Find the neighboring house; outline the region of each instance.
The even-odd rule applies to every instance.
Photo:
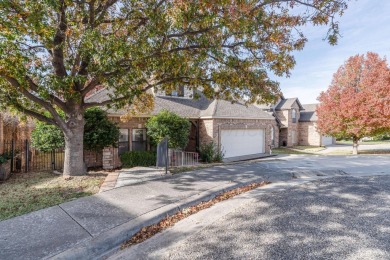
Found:
[[[300,112],[304,109],[297,98],[290,98],[286,99],[282,97],[276,104],[274,107],[275,112],[275,116],[280,120],[280,129],[279,146],[295,146],[299,144],[299,126]]]
[[[145,124],[148,118],[164,109],[171,111],[183,117],[189,118],[192,126],[188,145],[185,150],[188,151],[198,151],[201,144],[213,142],[224,151],[225,158],[229,158],[241,156],[255,156],[259,154],[269,153],[271,146],[278,146],[279,140],[278,124],[271,112],[262,109],[253,105],[246,106],[242,103],[233,103],[223,100],[209,100],[202,95],[197,99],[192,98],[191,92],[181,90],[167,95],[160,93],[155,93],[155,107],[151,113],[134,117],[130,121],[122,122],[119,118],[126,113],[126,110],[115,110],[111,109],[107,110],[109,117],[119,125],[121,133],[119,148],[119,153],[136,150],[149,150],[151,147],[146,134]],[[107,99],[109,93],[105,88],[90,96],[86,102],[101,102]]]
[[[287,98],[281,97],[274,107],[276,117],[281,121],[280,128],[279,145],[288,147],[300,145],[305,146],[323,146],[330,145],[335,143],[335,138],[321,135],[317,129],[317,118],[316,109],[318,104],[312,104],[302,105],[298,98]]]
[[[322,146],[332,145],[336,143],[336,138],[334,137],[321,135],[317,130],[317,118],[316,109],[319,104],[307,104],[303,105],[303,109],[300,114],[299,125],[299,145]]]

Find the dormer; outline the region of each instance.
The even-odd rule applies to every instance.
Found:
[[[171,91],[158,89],[157,92],[155,89],[154,91],[154,95],[157,96],[177,97],[180,98],[192,98],[193,96],[193,90],[185,86],[180,86],[173,90]]]
[[[275,107],[276,113],[277,115],[284,127],[288,127],[291,123],[293,125],[297,123],[298,123],[299,119],[300,111],[304,109],[300,102],[297,98],[282,98],[277,104]]]

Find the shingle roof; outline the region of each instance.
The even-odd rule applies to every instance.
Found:
[[[234,103],[234,104],[228,101],[224,100],[216,100],[216,106],[215,111],[213,115],[215,117],[222,117],[245,118],[268,118],[273,119],[272,115],[255,106],[256,105],[246,105],[242,103]]]
[[[249,105],[247,106],[242,103],[233,103],[223,100],[210,100],[201,95],[199,99],[195,99],[182,97],[160,96],[155,96],[155,102],[153,111],[150,114],[142,116],[154,115],[165,109],[173,112],[183,117],[192,118],[203,118],[207,117],[222,118],[265,119],[275,119],[272,115],[253,105]],[[102,102],[108,99],[110,91],[111,90],[103,89],[87,98],[86,102]],[[124,109],[114,110],[116,109],[108,109],[107,112],[113,115],[124,115],[127,111]]]
[[[313,122],[317,121],[318,117],[317,119],[316,109],[318,105],[319,104],[305,104],[301,106],[303,106],[304,110],[300,111],[300,116],[299,121],[302,122]]]
[[[303,108],[298,99],[299,98],[286,98],[288,99],[284,99],[280,100],[280,101],[275,108],[277,110],[291,109],[291,108],[295,101],[298,105],[301,111]]]

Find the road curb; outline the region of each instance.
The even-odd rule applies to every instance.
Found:
[[[257,178],[250,181],[237,183],[235,182],[229,183],[215,187],[191,196],[174,202],[168,205],[159,208],[139,216],[129,221],[100,234],[97,236],[82,242],[56,255],[48,257],[48,259],[81,259],[85,260],[90,259],[103,259],[115,251],[117,251],[122,243],[128,240],[143,227],[158,223],[162,219],[169,215],[173,215],[183,209],[214,198],[221,193],[232,190],[239,187],[247,185],[254,182],[259,182],[265,180],[262,178]]]

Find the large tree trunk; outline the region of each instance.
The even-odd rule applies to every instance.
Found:
[[[353,153],[351,154],[356,155],[358,154],[358,143],[359,139],[357,137],[353,137]]]
[[[84,163],[83,157],[83,147],[84,125],[84,118],[80,114],[69,119],[67,123],[69,127],[68,131],[64,132],[65,138],[65,152],[64,165],[63,176],[73,176],[82,175],[86,174],[86,167]]]

